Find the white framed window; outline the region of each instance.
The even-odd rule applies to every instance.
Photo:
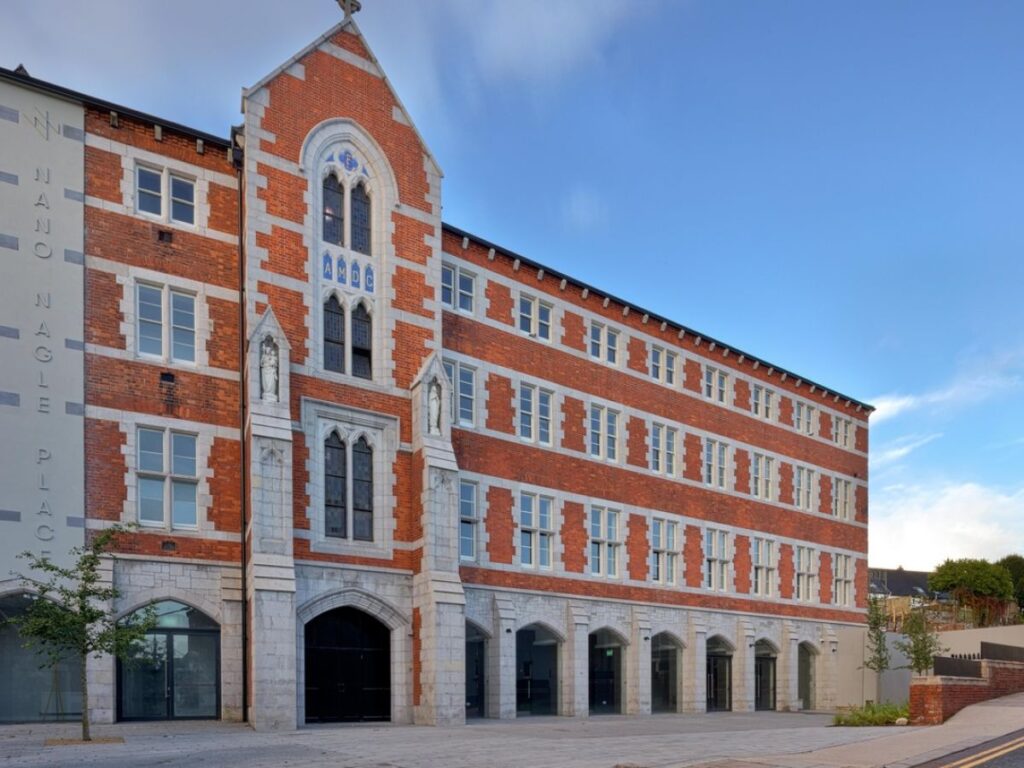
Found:
[[[834,475],[831,479],[831,507],[833,516],[845,520],[850,519],[850,512],[852,488],[852,484],[850,480]]]
[[[817,434],[817,409],[812,405],[799,401],[794,401],[794,409],[793,413],[794,427],[797,431],[807,435],[813,435]]]
[[[519,384],[519,434],[520,438],[545,445],[552,445],[551,428],[553,393],[548,390],[527,384]]]
[[[592,320],[590,326],[589,345],[590,357],[614,365],[618,365],[618,352],[619,332],[604,324]]]
[[[528,567],[550,568],[552,561],[553,521],[553,499],[546,496],[522,492],[520,496],[519,520],[520,538],[519,552],[521,565]]]
[[[195,180],[186,176],[153,166],[140,165],[136,167],[136,210],[146,215],[190,226],[195,226]]]
[[[751,495],[765,501],[773,501],[775,485],[774,468],[775,463],[773,457],[753,452],[751,460],[751,472],[750,487]]]
[[[195,363],[195,352],[196,313],[195,309],[196,297],[192,294],[153,284],[138,283],[136,287],[137,350],[140,355],[178,362]]]
[[[617,443],[618,439],[618,425],[619,413],[604,406],[598,405],[590,405],[589,436],[590,455],[596,458],[601,458],[610,461],[617,461],[618,451]]]
[[[776,565],[775,542],[769,538],[754,537],[751,541],[751,557],[753,569],[752,593],[764,597],[773,597],[775,592]]]
[[[520,331],[534,338],[546,341],[551,341],[551,329],[552,305],[533,296],[521,292],[519,299],[519,315],[518,326]]]
[[[590,574],[617,579],[619,574],[621,550],[620,511],[593,505],[590,510]]]
[[[751,411],[753,415],[758,417],[767,421],[773,421],[775,417],[775,394],[773,390],[757,383],[752,386],[751,405]]]
[[[832,439],[835,444],[845,448],[852,448],[853,426],[852,420],[833,414],[831,418],[832,428]]]
[[[675,384],[676,376],[677,355],[676,353],[655,345],[652,345],[650,349],[650,358],[649,365],[651,378],[670,386]]]
[[[196,530],[198,521],[197,504],[198,471],[197,466],[197,435],[178,431],[139,426],[136,431],[137,453],[137,475],[138,521],[141,526],[158,528]]]
[[[813,487],[816,475],[815,471],[806,467],[794,466],[793,475],[793,497],[794,505],[799,508],[810,511],[813,509],[814,491]]]
[[[650,567],[651,579],[656,583],[664,585],[673,585],[677,582],[678,561],[679,557],[677,531],[677,522],[665,520],[660,518],[653,518],[651,525],[651,558]]]
[[[475,369],[462,363],[457,363],[450,360],[444,360],[443,363],[446,374],[452,384],[451,416],[453,425],[467,426],[472,427],[475,422]]]
[[[832,601],[834,605],[847,606],[852,605],[853,589],[853,574],[851,556],[837,553],[833,555],[833,568]]]
[[[478,489],[476,483],[462,480],[459,485],[460,532],[459,539],[460,558],[464,560],[475,560],[477,556],[477,534],[479,518],[478,511]]]
[[[710,365],[705,365],[704,370],[704,382],[703,393],[705,397],[719,403],[727,404],[729,400],[729,377],[727,373]]]
[[[475,300],[475,284],[476,276],[460,267],[447,264],[442,264],[442,305],[468,313],[474,312]]]
[[[710,486],[722,489],[728,489],[728,461],[729,447],[725,442],[705,437],[704,446],[704,483]]]
[[[653,422],[650,429],[650,453],[651,469],[656,472],[670,476],[676,475],[676,449],[678,436],[677,429]]]
[[[816,600],[817,570],[817,553],[813,548],[805,546],[796,546],[794,552],[794,566],[796,585],[795,598],[800,601],[810,602]]]
[[[711,528],[706,528],[705,533],[704,547],[705,567],[705,588],[715,591],[725,591],[728,586],[729,544],[728,532]]]

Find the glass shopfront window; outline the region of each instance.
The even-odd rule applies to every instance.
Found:
[[[24,613],[30,601],[36,598],[27,594],[17,594],[0,597],[0,723],[75,720],[81,717],[81,661],[77,658],[65,659],[54,667],[39,667],[47,659],[36,650],[24,648],[24,640],[16,627],[5,623],[9,619]]]

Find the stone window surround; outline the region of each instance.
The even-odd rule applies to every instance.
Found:
[[[201,282],[128,265],[125,273],[118,274],[117,281],[122,287],[120,310],[122,318],[120,330],[125,339],[126,348],[134,359],[142,361],[159,361],[159,365],[176,369],[207,373],[211,367],[209,363],[208,343],[215,330],[211,321],[207,299],[209,286]],[[195,361],[191,362],[172,359],[168,348],[161,358],[139,352],[138,342],[137,292],[139,284],[161,289],[165,298],[168,291],[175,291],[192,295],[195,300],[195,316],[194,339]],[[162,318],[166,338],[170,317],[166,312]],[[168,303],[165,299],[163,308],[167,309]]]
[[[166,532],[175,535],[208,538],[221,538],[227,532],[217,532],[208,518],[208,513],[214,502],[209,486],[209,480],[215,475],[209,464],[214,439],[221,436],[218,427],[202,423],[126,411],[122,411],[118,421],[119,429],[124,436],[124,443],[121,450],[125,460],[125,485],[126,497],[122,509],[121,522],[127,524],[138,523],[137,442],[137,429],[143,428],[186,433],[196,435],[196,470],[197,474],[196,511],[197,520],[194,528],[172,528],[170,522],[170,510],[165,510],[166,526],[144,525],[141,530],[147,532]],[[229,534],[228,539],[237,540],[237,534]]]
[[[332,291],[344,307],[352,306],[362,298],[372,318],[372,378],[367,383],[388,386],[394,385],[394,364],[388,343],[394,321],[387,318],[386,303],[380,299],[390,293],[390,280],[383,267],[392,253],[390,213],[397,199],[397,185],[386,156],[366,132],[351,120],[333,119],[321,123],[310,132],[303,143],[300,166],[307,183],[307,214],[304,227],[304,241],[309,244],[309,274],[313,276],[309,289],[312,293],[308,321],[310,352],[308,363],[319,377],[348,384],[359,378],[351,376],[351,368],[344,374],[326,370],[324,366],[323,307]],[[347,247],[324,243],[322,236],[323,201],[323,178],[334,172],[346,189],[345,200],[349,199],[348,189],[361,181],[370,199],[371,219],[370,233],[371,254],[362,254]],[[376,278],[373,292],[352,288],[350,279],[343,286],[334,279],[328,282],[322,275],[321,254],[326,247],[334,256],[343,255],[350,269],[353,258],[373,266]],[[349,172],[337,161],[327,161],[327,155],[350,151],[370,172],[362,175],[357,168]],[[350,227],[351,212],[346,210],[345,229]]]
[[[210,207],[209,202],[209,186],[211,182],[233,190],[237,188],[237,181],[234,177],[116,141],[106,139],[87,133],[86,145],[121,156],[122,176],[120,185],[122,213],[136,218],[158,223],[164,227],[232,243],[237,242],[237,238],[233,235],[209,228]],[[164,177],[173,174],[194,181],[194,224],[189,224],[171,220],[168,215],[158,217],[138,211],[136,200],[136,173],[139,165],[162,172]],[[165,199],[165,206],[170,203]]]
[[[480,300],[479,291],[478,271],[463,265],[452,263],[447,260],[442,260],[442,270],[446,268],[451,270],[453,274],[453,303],[450,305],[443,302],[440,289],[438,293],[438,303],[445,309],[463,315],[476,316]],[[459,278],[464,275],[472,280],[472,299],[473,309],[469,310],[461,308],[459,300],[460,296]]]
[[[677,392],[709,402],[703,395],[703,380],[700,392],[693,392],[685,387],[686,374],[685,363],[690,358],[700,364],[702,372],[705,365],[712,365],[727,372],[732,390],[734,381],[742,379],[751,387],[755,384],[772,388],[776,396],[775,409],[776,415],[769,423],[774,426],[836,447],[830,436],[810,435],[796,431],[793,426],[778,421],[779,398],[784,396],[794,401],[800,400],[815,407],[819,413],[836,414],[843,418],[850,418],[846,413],[829,407],[825,400],[811,400],[787,389],[780,389],[772,383],[750,376],[745,372],[731,366],[726,358],[712,358],[681,347],[666,346],[666,339],[649,335],[583,308],[577,304],[544,292],[545,300],[552,303],[560,319],[566,310],[582,317],[585,328],[586,349],[582,351],[560,345],[560,351],[594,362],[589,353],[589,324],[595,321],[618,330],[620,350],[628,347],[628,338],[637,337],[648,345],[660,345],[677,354],[680,372],[675,385],[664,385]],[[494,282],[508,288],[514,295],[523,286],[522,282],[486,270],[473,262],[444,251],[443,256],[447,262],[477,270],[477,274],[486,281]],[[729,409],[746,416],[764,422],[762,418],[753,415],[749,409],[737,407],[733,402],[721,403],[714,401],[715,405]],[[621,364],[613,367],[629,375],[652,381],[647,367],[643,372],[635,371],[627,365]],[[474,317],[477,321],[508,333],[508,326],[484,316]],[[867,453],[851,447],[846,451],[867,458]],[[854,427],[867,428],[867,423],[852,419]]]
[[[559,502],[550,493],[541,493],[528,488],[520,488],[513,497],[514,545],[514,562],[519,568],[534,572],[549,573],[562,561],[557,556],[560,550],[559,543],[559,533],[561,526],[561,511]],[[524,495],[532,496],[534,500],[533,516],[535,521],[529,529],[534,532],[533,564],[523,564],[522,557],[520,532],[522,531],[521,514],[521,500]],[[548,532],[550,543],[550,563],[546,566],[540,564],[540,549],[539,544],[540,532]],[[540,497],[550,500],[550,527],[546,529],[540,528],[539,517]]]
[[[562,435],[561,425],[562,419],[561,399],[558,393],[545,384],[533,379],[516,375],[518,376],[511,378],[512,396],[512,409],[514,420],[513,427],[517,438],[524,444],[536,445],[546,449],[561,445]],[[533,411],[531,421],[532,437],[523,437],[520,433],[520,420],[521,410],[520,389],[525,386],[533,389]],[[540,423],[540,412],[539,399],[542,391],[549,395],[549,439],[546,443],[540,439],[539,427]]]
[[[369,383],[379,380],[378,374],[384,366],[380,358],[381,346],[378,342],[378,321],[375,303],[365,295],[344,291],[344,286],[322,286],[320,293],[321,297],[319,308],[319,352],[317,364],[320,368],[319,372],[322,377],[348,383],[355,378]],[[344,349],[344,357],[345,373],[324,369],[324,344],[323,335],[324,307],[332,296],[338,301],[344,315],[345,340]],[[352,312],[361,304],[369,316],[371,325],[371,378],[356,377],[352,372],[353,347],[352,342]]]
[[[736,533],[726,526],[722,526],[710,521],[705,521],[701,528],[702,578],[702,588],[703,592],[726,593],[735,593],[735,541]],[[724,534],[725,542],[725,583],[709,587],[707,583],[706,571],[708,556],[706,551],[707,535],[708,531],[716,531],[716,536]],[[722,559],[716,555],[711,559],[720,564]],[[748,538],[753,538],[752,533]]]
[[[633,409],[612,404],[613,409],[619,410],[622,417],[620,423],[621,440],[628,446],[630,417],[645,420],[656,419],[664,425],[677,429],[679,442],[676,459],[680,468],[685,467],[686,455],[685,435],[691,434],[700,438],[702,448],[701,459],[703,463],[703,440],[709,438],[726,442],[732,450],[744,450],[749,454],[757,452],[775,459],[776,483],[781,464],[810,467],[818,472],[835,475],[831,470],[797,461],[790,457],[750,444],[732,441],[719,435]],[[491,373],[507,378],[513,382],[521,380],[520,372],[451,351],[445,351],[445,359],[455,362],[463,362],[477,370],[476,390],[487,394],[486,378]],[[556,402],[560,406],[564,397],[571,397],[584,403],[583,435],[589,435],[589,395],[554,383],[532,378],[531,383],[535,382],[554,392]],[[733,461],[730,489],[712,488],[703,482],[703,466],[700,480],[690,480],[681,471],[671,479],[677,482],[717,493],[725,493],[749,500],[752,496],[735,490],[735,462]],[[591,457],[588,443],[583,452],[562,448],[560,437],[553,445],[539,447],[573,458],[608,463],[605,459]],[[820,513],[816,507],[808,510],[780,502],[777,493],[771,502],[759,498],[758,502],[835,521],[839,519],[830,514]],[[497,439],[520,441],[517,436],[486,428],[486,408],[483,417],[474,429],[476,433]],[[617,465],[624,469],[657,477],[665,477],[650,469],[649,465],[641,467],[621,460]],[[866,481],[848,477],[854,487],[866,487]],[[850,519],[842,522],[859,527],[867,527],[865,523]],[[560,412],[557,421],[560,426],[565,412]],[[607,400],[597,404],[608,404]]]
[[[302,397],[301,405],[301,423],[308,453],[306,468],[309,478],[305,488],[310,502],[306,509],[306,516],[310,523],[310,550],[314,552],[391,559],[393,552],[394,512],[397,500],[393,494],[396,480],[393,468],[399,448],[398,418]],[[373,450],[373,542],[327,537],[325,533],[324,488],[324,441],[332,431],[338,431],[344,441],[353,442],[364,436]]]

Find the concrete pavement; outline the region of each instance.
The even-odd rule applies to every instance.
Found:
[[[481,720],[462,728],[438,728],[382,725],[318,726],[281,734],[255,733],[243,725],[214,722],[145,723],[95,727],[95,736],[123,735],[125,744],[44,747],[44,739],[77,735],[75,724],[0,726],[0,764],[14,768],[24,766],[138,768],[161,766],[264,768],[296,765],[305,768],[521,768],[525,766],[577,768],[612,768],[617,765],[665,768],[684,766],[740,766],[744,768],[867,768],[871,766],[911,766],[1024,727],[1024,694],[969,707],[945,725],[919,728],[831,728],[828,715],[777,713],[727,713],[700,715],[663,715],[638,718],[600,717],[578,720],[563,718],[528,718],[512,721]]]

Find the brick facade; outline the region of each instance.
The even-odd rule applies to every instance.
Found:
[[[124,611],[146,599],[173,598],[201,608],[224,624],[221,717],[248,715],[258,728],[292,728],[309,714],[294,681],[305,684],[305,624],[328,610],[351,605],[372,612],[391,632],[391,720],[433,723],[462,722],[466,621],[488,637],[486,715],[516,716],[516,631],[539,624],[560,646],[558,713],[586,715],[587,635],[605,627],[622,640],[629,670],[648,670],[652,633],[665,632],[678,644],[683,709],[704,709],[703,652],[708,640],[721,637],[738,655],[733,708],[753,708],[752,637],[780,650],[778,708],[799,708],[797,646],[816,655],[816,706],[829,706],[835,675],[825,648],[838,624],[863,623],[866,596],[868,407],[603,293],[441,222],[440,171],[354,24],[346,21],[244,93],[244,143],[197,138],[195,133],[86,103],[86,525],[139,521],[139,428],[197,435],[197,524],[190,527],[144,525],[127,540],[113,574],[124,586]],[[326,533],[325,441],[334,429],[351,448],[361,436],[372,448],[372,536]],[[193,296],[195,360],[187,362],[140,352],[139,286]],[[349,200],[361,184],[371,199],[365,250],[324,240],[322,180],[329,171],[343,177]],[[189,226],[139,213],[135,175],[140,166],[194,179],[196,222]],[[353,356],[354,312],[368,312],[369,376],[327,369],[324,308],[332,296],[343,308],[348,356]],[[672,574],[655,584],[651,573],[652,515],[677,522]],[[719,591],[705,588],[707,526],[724,532],[727,581]],[[795,600],[793,554],[798,545],[816,552],[817,595]],[[854,557],[854,603],[832,605],[831,555]],[[754,535],[771,540],[770,588],[753,595],[751,541]],[[597,567],[594,509],[618,512],[618,530],[602,531],[615,562]],[[445,303],[443,269],[470,276],[471,308]],[[650,712],[650,682],[628,677],[621,712]],[[756,452],[774,460],[769,496],[754,492],[751,462]],[[815,472],[811,506],[801,507],[793,497],[796,465]],[[851,481],[850,515],[833,516],[831,475]],[[552,519],[522,521],[522,494],[545,498]],[[112,663],[102,661],[91,674],[106,683],[102,713],[115,712]],[[614,351],[591,355],[593,324],[617,332]],[[832,413],[854,423],[851,445],[832,442]],[[754,386],[772,390],[771,419],[752,413]],[[795,400],[817,411],[812,431],[792,426]],[[722,399],[704,392],[708,367],[729,376]],[[651,370],[654,346],[675,356],[670,379]],[[707,466],[705,448],[725,444],[721,477]],[[466,517],[462,483],[472,483],[476,517]],[[442,362],[470,372],[468,381],[448,381]],[[273,391],[262,378],[266,353],[274,357]],[[471,527],[472,547],[460,543],[460,519]],[[672,443],[654,444],[655,427],[672,432]],[[523,536],[532,536],[535,560],[528,563]],[[251,665],[242,687],[242,645]],[[160,589],[160,573],[177,578]]]

